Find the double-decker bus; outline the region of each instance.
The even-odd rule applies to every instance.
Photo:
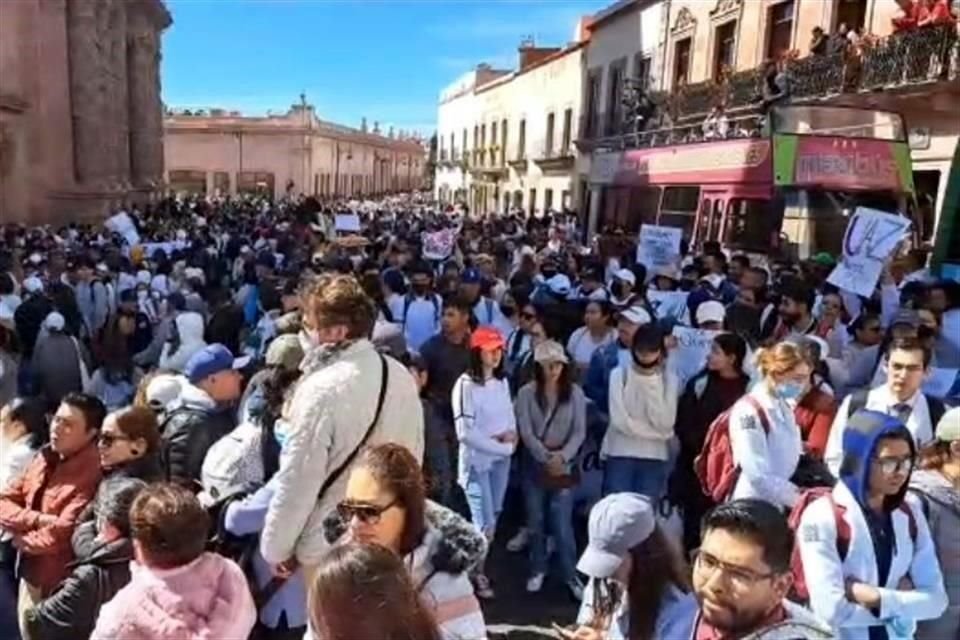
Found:
[[[604,146],[615,149],[617,144],[600,140],[591,164],[591,189],[603,188],[599,211],[590,224],[592,233],[616,227],[632,234],[644,223],[680,227],[691,245],[713,240],[733,249],[755,252],[839,252],[847,215],[860,205],[895,213],[908,211],[914,190],[906,126],[898,113],[860,108],[819,105],[788,105],[773,107],[767,115],[729,119],[725,130],[703,133],[701,124],[627,135],[618,145],[634,148],[603,151]]]

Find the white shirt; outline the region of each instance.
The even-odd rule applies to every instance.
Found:
[[[909,398],[901,403],[911,406],[911,410],[905,425],[912,435],[918,449],[933,441],[935,425],[932,425],[928,404],[922,390],[918,390]],[[843,400],[836,414],[828,439],[824,455],[824,459],[833,474],[838,477],[843,457],[843,433],[847,425],[851,396]],[[880,412],[892,416],[897,416],[895,407],[902,402],[894,397],[888,386],[884,384],[869,391],[864,409]]]
[[[440,317],[442,313],[442,302],[436,294],[431,293],[433,300],[429,297],[420,298],[416,297],[410,301],[409,306],[404,299],[399,315],[395,315],[395,320],[399,319],[404,328],[404,333],[409,350],[418,353],[424,342],[440,331]],[[406,306],[406,318],[403,310]]]
[[[588,328],[584,326],[576,330],[570,337],[567,344],[567,350],[573,358],[575,363],[583,370],[589,367],[590,360],[595,352],[614,341],[617,335],[615,330],[611,329],[601,338],[599,342],[594,339]]]

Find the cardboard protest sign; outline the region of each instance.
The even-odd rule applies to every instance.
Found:
[[[678,344],[671,354],[672,366],[683,385],[705,367],[707,358],[712,346],[714,338],[723,332],[691,328],[680,326],[675,326],[672,333]]]
[[[689,292],[681,291],[668,291],[648,290],[647,297],[657,316],[659,319],[671,318],[677,322],[685,324],[689,324],[689,316],[687,304]]]
[[[445,229],[439,231],[423,234],[423,239],[422,250],[424,258],[431,260],[444,260],[450,257],[452,253],[456,237],[454,229]]]
[[[122,236],[127,244],[127,245],[132,246],[139,244],[140,238],[135,225],[133,221],[126,212],[120,212],[109,218],[104,222],[104,226],[111,231]]]
[[[680,243],[682,235],[682,230],[678,228],[643,224],[640,230],[637,251],[637,262],[645,265],[650,272],[660,268],[676,268],[680,259]]]
[[[843,242],[843,253],[840,261],[829,276],[827,281],[841,289],[866,297],[871,296],[876,286],[885,263],[910,229],[910,220],[904,217],[865,207],[858,207],[848,225]]]
[[[355,213],[349,214],[337,214],[335,217],[335,230],[339,232],[361,232],[361,224],[359,215]]]

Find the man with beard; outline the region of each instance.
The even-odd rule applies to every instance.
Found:
[[[791,562],[794,536],[780,510],[765,501],[754,499],[742,499],[725,503],[712,510],[704,519],[701,543],[693,568],[693,589],[700,608],[694,623],[693,640],[742,640],[768,637],[820,639],[833,638],[832,633],[807,610],[785,599],[792,583]]]
[[[793,336],[803,336],[814,332],[817,324],[812,312],[815,299],[815,292],[803,282],[796,278],[791,278],[784,281],[780,287],[780,302],[778,308],[780,319],[770,336],[775,341],[780,341]]]

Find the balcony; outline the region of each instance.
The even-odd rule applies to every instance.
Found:
[[[960,47],[953,27],[932,27],[878,38],[866,36],[859,45],[845,52],[827,56],[811,56],[788,60],[786,68],[792,103],[801,103],[834,100],[856,104],[857,94],[894,96],[918,90],[925,91],[937,85],[960,88],[956,82],[960,75]],[[615,131],[605,113],[596,113],[592,119],[581,115],[578,138],[575,143],[580,150],[589,151],[597,147],[622,148],[657,146],[704,139],[700,125],[713,106],[723,103],[731,120],[730,137],[752,137],[758,135],[759,111],[763,85],[763,68],[756,68],[726,75],[721,81],[709,81],[681,86],[670,94],[648,94],[659,107],[658,122],[640,131],[627,117]]]
[[[565,145],[559,144],[549,144],[543,143],[538,154],[533,160],[544,172],[557,171],[564,171],[569,169],[574,165],[575,159],[575,155],[573,149],[569,144]]]

